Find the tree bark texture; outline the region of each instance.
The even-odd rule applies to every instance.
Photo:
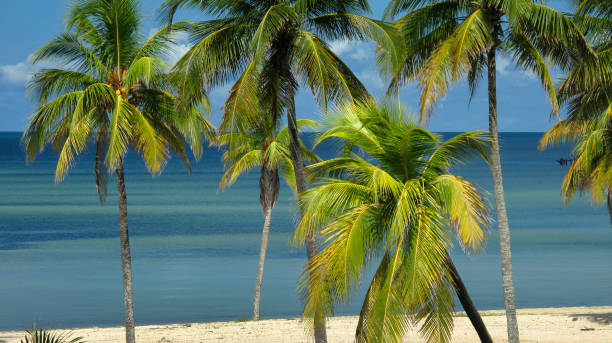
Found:
[[[511,247],[510,231],[504,193],[498,133],[498,122],[496,88],[496,49],[495,45],[488,52],[488,86],[489,108],[489,130],[491,142],[491,153],[490,160],[494,189],[494,195],[496,204],[498,229],[499,233],[502,280],[503,293],[507,322],[508,339],[509,343],[519,343],[519,332],[516,314],[515,299],[515,293],[513,279]]]
[[[135,343],[135,332],[134,313],[132,283],[132,267],[128,228],[127,209],[127,201],[124,174],[123,158],[121,158],[117,167],[116,172],[118,195],[119,221],[120,245],[122,267],[124,296],[125,314],[126,343]]]
[[[271,221],[272,207],[267,207],[265,210],[265,219],[262,233],[258,268],[256,280],[253,309],[253,320],[259,320],[260,310],[261,288],[263,277],[265,260]]]
[[[299,194],[307,190],[307,179],[306,172],[300,147],[299,135],[297,127],[297,123],[294,99],[291,95],[287,105],[287,111],[288,129],[290,137],[290,151],[292,162],[294,167],[295,179],[299,202]],[[325,322],[325,318],[320,314],[315,314],[314,323],[314,333],[315,343],[326,343],[327,341]],[[309,263],[318,251],[318,242],[315,236],[307,238],[305,242],[307,253]],[[299,206],[302,206],[301,201]]]
[[[467,316],[470,320],[480,339],[481,343],[493,343],[492,339],[485,325],[468,292],[466,287],[449,255],[447,258],[447,264],[450,270],[457,295]]]

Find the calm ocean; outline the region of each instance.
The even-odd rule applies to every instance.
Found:
[[[46,151],[32,165],[26,166],[19,133],[0,133],[0,329],[23,329],[39,318],[42,327],[73,327],[122,325],[123,319],[121,268],[119,252],[115,184],[110,180],[106,206],[99,205],[93,178],[93,160],[91,155],[82,155],[64,182],[54,185],[55,153]],[[152,179],[134,152],[129,154],[126,164],[128,208],[134,270],[134,287],[136,322],[142,324],[232,320],[250,316],[261,229],[263,218],[259,203],[257,170],[242,177],[225,193],[217,194],[217,187],[223,168],[218,149],[208,149],[199,163],[194,164],[191,177],[177,158],[171,161],[161,176]],[[511,225],[517,305],[523,307],[612,305],[612,232],[605,208],[591,208],[588,197],[574,200],[566,208],[559,195],[560,184],[567,167],[560,167],[554,160],[570,155],[567,147],[537,152],[538,133],[505,133],[501,135],[506,195]],[[295,219],[291,192],[283,185],[278,204],[273,212],[271,237],[263,284],[261,312],[263,317],[295,317],[300,315],[300,302],[296,292],[296,280],[305,261],[305,252],[289,246],[288,241]],[[452,255],[479,309],[503,308],[496,227],[492,225],[486,250],[466,257],[457,246]],[[491,173],[483,163],[477,162],[456,171],[491,191]],[[363,295],[363,289],[349,304],[338,308],[337,314],[357,314]],[[324,158],[333,155],[333,147],[325,146],[318,151]]]

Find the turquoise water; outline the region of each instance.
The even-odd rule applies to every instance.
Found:
[[[0,329],[22,329],[38,318],[44,327],[71,327],[120,325],[123,321],[122,288],[117,222],[116,191],[112,178],[106,206],[99,205],[92,173],[92,155],[82,155],[64,183],[54,184],[53,177],[57,155],[47,151],[32,164],[26,167],[18,133],[0,133]],[[133,152],[126,161],[128,208],[134,270],[136,324],[230,320],[250,316],[261,228],[264,219],[258,201],[258,172],[247,174],[226,192],[218,194],[216,186],[222,172],[219,151],[210,148],[189,176],[178,159],[172,160],[160,177],[152,178]],[[559,196],[560,183],[566,170],[554,161],[570,155],[567,146],[539,153],[536,148],[540,133],[506,133],[501,135],[506,194],[512,232],[517,305],[523,307],[612,305],[612,232],[605,208],[591,208],[588,198],[573,200],[566,209]],[[289,246],[288,241],[295,219],[291,193],[284,184],[273,215],[271,237],[263,284],[261,311],[263,317],[297,317],[301,311],[296,290],[296,280],[305,261],[305,252]],[[457,246],[452,254],[478,308],[483,309],[503,308],[496,227],[492,225],[486,248],[479,254],[465,256]],[[488,189],[492,189],[489,170],[481,163],[474,163],[456,171]],[[338,308],[338,314],[357,314],[363,294],[361,290],[350,304]],[[334,148],[324,146],[318,151],[323,157],[333,155]]]

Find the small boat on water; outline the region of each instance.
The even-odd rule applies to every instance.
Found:
[[[562,166],[567,166],[567,165],[572,163],[573,159],[568,159],[560,158],[559,160],[555,160]]]

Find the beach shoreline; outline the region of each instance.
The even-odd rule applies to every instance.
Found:
[[[258,321],[248,321],[192,323],[137,326],[136,331],[137,342],[145,343],[238,342],[242,343],[267,342],[275,343],[286,342],[310,342],[306,333],[304,323],[298,318],[291,319],[266,319]],[[568,343],[572,342],[591,343],[612,342],[612,306],[598,306],[594,307],[529,308],[517,310],[522,342],[555,343]],[[91,327],[74,329],[57,330],[63,332],[70,331],[73,337],[83,337],[86,342],[119,342],[124,340],[124,327]],[[355,316],[332,317],[328,322],[328,342],[333,343],[345,343],[352,342],[357,320]],[[484,320],[495,342],[506,342],[506,319],[503,310],[481,311]],[[459,343],[477,342],[478,338],[464,313],[457,312],[452,342]],[[0,335],[0,343],[18,343],[23,337],[24,331],[2,331]],[[417,332],[413,331],[407,335],[405,342],[421,342]]]

